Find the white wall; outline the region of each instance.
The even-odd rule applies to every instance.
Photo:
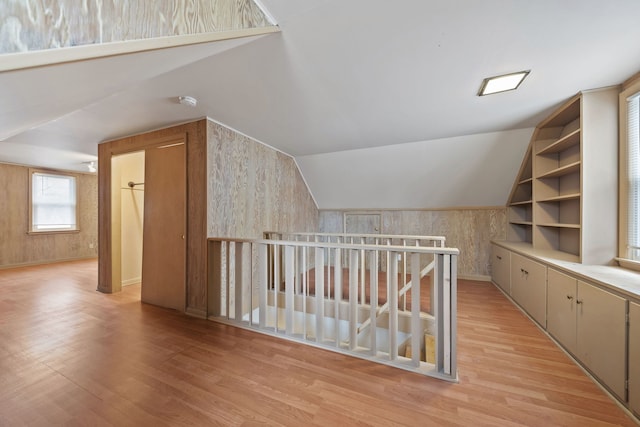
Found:
[[[529,143],[533,128],[472,135],[372,148],[295,157],[320,209],[417,209],[492,206],[504,206]]]
[[[141,282],[144,205],[144,185],[136,185],[133,190],[127,185],[129,181],[140,183],[144,183],[144,152],[137,152],[118,156],[113,158],[112,173],[120,175],[115,182],[119,183],[118,191],[120,195],[120,218],[121,240],[121,281],[123,286]]]

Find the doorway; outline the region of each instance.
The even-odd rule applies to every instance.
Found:
[[[185,285],[186,279],[186,144],[184,138],[163,141],[134,152],[128,152],[111,155],[111,210],[112,268],[113,290],[117,292],[127,286],[138,285],[141,302],[184,311],[186,295]]]
[[[144,206],[144,188],[145,154],[144,150],[112,157],[112,173],[113,187],[115,194],[112,204],[113,213],[112,218],[112,226],[114,230],[118,229],[119,238],[120,283],[122,287],[135,285],[140,286],[142,275]]]

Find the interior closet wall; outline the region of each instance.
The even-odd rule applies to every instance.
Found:
[[[121,263],[121,278],[122,286],[141,283],[142,259],[143,218],[144,212],[144,163],[145,159],[144,152],[133,153],[121,155],[113,158],[114,169],[118,175],[120,203]],[[129,181],[135,183],[134,187],[128,186]]]

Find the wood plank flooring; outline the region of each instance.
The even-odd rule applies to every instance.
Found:
[[[403,425],[424,426],[633,426],[637,424],[490,283],[463,281],[459,282],[459,384],[454,384],[322,350],[139,303],[139,287],[127,287],[121,294],[107,295],[96,292],[97,261],[82,261],[0,271],[0,425],[138,426],[284,425],[289,426]]]

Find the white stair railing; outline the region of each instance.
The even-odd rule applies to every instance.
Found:
[[[446,238],[442,236],[416,235],[372,234],[350,233],[327,233],[305,232],[284,232],[268,231],[263,233],[265,239],[302,241],[311,242],[326,242],[360,244],[366,244],[427,247],[445,247]],[[403,286],[398,297],[402,298],[404,310],[407,310],[405,293],[411,286],[411,281],[407,281],[408,267],[408,258],[404,257],[398,261],[402,263]],[[387,255],[386,260],[386,264],[378,263],[379,268],[383,271],[385,271],[391,260]],[[361,301],[364,301],[364,297],[365,287],[363,277],[360,284]],[[361,268],[365,269],[366,265],[364,257],[361,257]],[[424,271],[422,277],[429,273],[429,271]],[[424,270],[429,269],[426,266]]]
[[[455,340],[456,330],[457,249],[438,246],[399,246],[388,244],[363,244],[305,241],[221,239],[208,239],[208,315],[213,320],[297,341],[440,378],[455,381],[457,377]],[[429,315],[421,305],[421,286],[406,287],[406,282],[419,283],[423,270],[420,264],[426,254],[433,260],[433,284],[430,299],[434,307]],[[410,311],[398,303],[400,277],[398,261],[389,263],[387,273],[378,275],[380,259],[399,259],[407,260],[409,281],[405,282],[403,297],[409,297]],[[388,310],[382,312],[378,304],[379,277],[386,281]],[[434,337],[433,360],[427,357],[425,333]],[[370,326],[365,330],[361,327],[366,321]],[[363,282],[365,292],[360,291]]]

